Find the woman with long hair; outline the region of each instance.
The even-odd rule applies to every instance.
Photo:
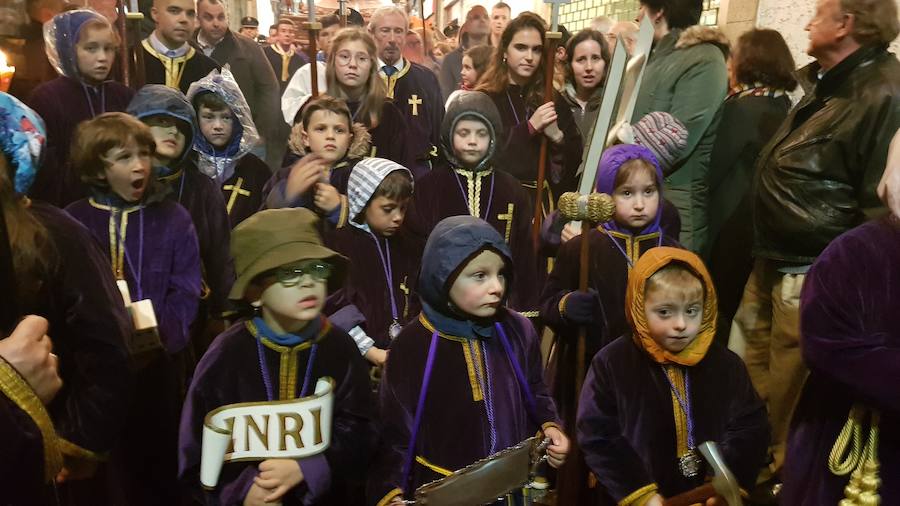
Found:
[[[14,458],[15,465],[38,472],[29,478],[37,483],[37,494],[51,493],[51,480],[57,481],[59,499],[65,504],[100,504],[104,489],[94,480],[84,481],[94,475],[103,455],[111,449],[124,419],[130,381],[126,336],[130,333],[131,325],[107,261],[88,231],[61,209],[25,197],[36,176],[46,136],[43,119],[10,95],[0,93],[0,207],[8,237],[0,237],[11,253],[0,268],[13,274],[2,276],[5,309],[17,317],[33,314],[48,320],[61,377],[66,386],[46,408],[23,401],[19,418],[25,430],[42,441],[43,456],[36,461]],[[30,480],[3,491],[13,503],[50,503],[53,496],[20,495],[35,491]],[[8,335],[12,328],[1,328],[0,335]]]
[[[569,40],[566,50],[568,57],[564,65],[565,82],[561,95],[570,108],[583,141],[586,147],[598,114],[603,94],[606,73],[610,60],[610,53],[605,35],[598,31],[587,29],[579,32]]]
[[[511,21],[504,31],[488,68],[482,76],[476,89],[489,95],[500,112],[505,134],[500,143],[500,155],[496,165],[514,175],[525,188],[535,191],[542,134],[550,140],[545,185],[545,190],[544,211],[548,214],[555,206],[556,197],[563,191],[573,190],[577,186],[576,172],[581,160],[583,142],[571,112],[564,100],[554,93],[554,100],[545,102],[543,97],[545,65],[543,54],[547,27],[537,14],[524,12]]]
[[[367,32],[358,28],[347,28],[339,31],[332,41],[332,49],[328,57],[326,74],[327,94],[346,101],[355,122],[363,124],[370,132],[373,151],[370,155],[388,159],[411,168],[412,159],[407,148],[406,137],[407,125],[402,113],[387,97],[387,92],[384,82],[378,74],[376,43]]]

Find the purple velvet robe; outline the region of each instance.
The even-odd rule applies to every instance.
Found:
[[[782,504],[801,505],[838,504],[849,478],[834,476],[828,469],[828,457],[854,402],[881,412],[878,453],[882,484],[880,488],[881,505],[900,504],[900,357],[900,327],[896,318],[900,303],[900,219],[886,217],[865,224],[838,237],[823,251],[806,276],[801,297],[801,323],[803,358],[811,370],[792,420],[782,477],[784,485],[780,496]],[[863,435],[868,437],[868,424],[864,424]]]
[[[0,445],[3,449],[5,458],[0,463],[0,484],[3,488],[3,504],[52,504],[50,485],[44,484],[44,460],[42,435],[38,427],[30,416],[4,395],[0,393]]]
[[[489,385],[483,372],[477,372],[474,361],[467,359],[469,339],[440,335],[414,454],[443,469],[457,470],[490,455],[490,429],[481,385]],[[484,372],[487,367],[495,419],[496,452],[514,445],[557,422],[554,406],[543,380],[539,338],[529,321],[513,312],[499,310],[498,319],[505,331],[515,358],[525,375],[535,401],[535,412],[529,414],[526,397],[516,378],[510,359],[496,334],[486,340],[472,340],[476,352],[472,355],[484,358],[476,368]],[[372,505],[402,485],[402,471],[422,383],[425,365],[433,331],[424,314],[404,328],[392,345],[382,381],[380,403],[382,441],[376,459],[369,473],[368,502]],[[411,474],[411,489],[443,477],[426,466],[415,463]]]
[[[386,350],[392,340],[388,331],[393,321],[391,296],[378,248],[384,255],[386,242],[389,248],[393,282],[392,288],[400,325],[405,325],[418,315],[421,307],[415,288],[424,244],[403,228],[391,238],[378,238],[380,246],[376,246],[374,236],[350,224],[325,236],[326,244],[339,253],[352,259],[344,288],[329,298],[329,314],[354,305],[357,313],[363,317],[363,321],[353,320],[349,328],[360,325],[375,342],[376,347]]]
[[[345,332],[325,323],[316,340],[318,346],[310,378],[331,377],[335,382],[332,439],[329,448],[322,454],[298,460],[305,480],[281,499],[284,505],[309,504],[335,505],[342,504],[360,504],[364,473],[369,462],[376,435],[373,420],[375,408],[369,385],[368,369],[355,344]],[[227,404],[267,400],[266,388],[260,370],[257,341],[242,320],[217,337],[198,365],[185,402],[181,422],[179,450],[179,472],[182,479],[198,492],[203,420],[209,411]],[[241,505],[257,473],[258,462],[236,462],[224,464],[216,489],[206,493],[207,504]],[[286,355],[296,357],[297,386],[302,385],[310,356],[310,342],[307,341],[285,351],[276,351],[276,345],[263,337],[264,360],[272,378],[276,380],[289,371],[281,371],[279,365]]]
[[[62,76],[36,87],[27,102],[45,121],[47,132],[45,155],[29,195],[62,208],[89,195],[89,190],[71,166],[69,158],[71,142],[77,125],[104,112],[124,112],[135,93],[132,89],[113,81],[108,81],[97,87],[86,87],[78,80]]]
[[[125,243],[123,274],[128,284],[132,301],[148,299],[152,302],[158,325],[160,339],[167,352],[174,354],[185,348],[190,340],[190,325],[197,313],[201,287],[200,262],[196,236],[190,215],[182,206],[170,200],[154,203],[142,208],[135,206],[117,210],[116,225],[127,219],[126,228],[119,238],[110,237],[110,206],[101,204],[93,198],[78,201],[67,207],[66,211],[90,230],[94,238],[107,254],[107,264],[113,261],[109,256],[114,244],[123,239]]]
[[[594,358],[582,389],[577,422],[578,441],[588,465],[599,481],[600,493],[607,492],[599,504],[614,505],[641,488],[656,483],[662,497],[670,497],[703,485],[703,475],[691,479],[683,477],[678,469],[676,451],[676,427],[670,385],[662,366],[654,361],[635,343],[630,335],[625,335],[603,348]],[[766,408],[753,388],[741,358],[713,342],[704,358],[688,370],[695,442],[716,441],[727,464],[743,488],[750,491],[765,460],[769,436]]]
[[[183,206],[191,216],[197,236],[201,260],[204,285],[209,291],[201,307],[200,322],[207,318],[218,318],[227,313],[229,306],[227,297],[235,278],[234,266],[230,251],[230,229],[229,220],[221,191],[213,180],[199,172],[191,161],[184,163],[184,168],[168,176],[159,179],[169,185],[172,190],[169,197]]]
[[[521,93],[521,86],[511,85],[505,90],[496,94],[488,94],[494,102],[502,118],[504,129],[504,139],[500,140],[496,166],[508,172],[528,188],[530,197],[534,200],[536,179],[538,174],[538,163],[543,134],[538,132],[533,132],[528,121],[536,108],[535,104],[528,104]],[[558,115],[557,123],[564,136],[564,141],[560,146],[549,142],[549,154],[546,169],[546,180],[551,190],[543,192],[544,198],[545,214],[555,209],[558,198],[563,192],[576,190],[578,183],[576,172],[582,160],[583,142],[571,111],[563,98],[554,93],[555,108]]]
[[[259,210],[263,201],[263,189],[272,174],[265,163],[250,152],[240,159],[232,176],[222,184],[223,197],[230,222],[232,228]]]
[[[495,169],[492,174],[482,177],[482,185],[479,211],[483,219],[497,230],[504,238],[512,251],[514,267],[514,282],[508,299],[509,307],[520,312],[536,311],[542,278],[538,274],[539,270],[531,238],[532,205],[526,193],[512,176],[503,171]],[[424,239],[441,220],[450,216],[469,215],[468,200],[468,183],[466,177],[446,168],[439,168],[430,172],[416,181],[415,189],[405,222],[410,231]]]
[[[371,139],[371,150],[367,156],[373,156],[390,160],[410,169],[415,174],[413,168],[417,167],[417,159],[416,154],[413,150],[414,143],[411,142],[410,127],[407,119],[398,107],[391,100],[386,100],[382,109],[378,125],[373,128],[369,127],[369,119],[356,116],[359,105],[359,102],[348,102],[348,106],[355,117],[354,121],[362,122],[370,133]]]
[[[404,60],[405,68],[400,70],[389,79],[380,74],[388,88],[388,95],[405,118],[408,128],[405,135],[412,164],[406,166],[413,174],[416,181],[430,170],[430,164],[435,158],[435,154],[440,143],[441,126],[445,110],[439,84],[434,73],[421,65]],[[393,160],[403,164],[399,160]]]
[[[263,189],[263,200],[262,209],[272,209],[288,207],[303,207],[311,210],[321,215],[324,215],[314,204],[312,200],[312,190],[292,201],[288,200],[285,195],[287,181],[294,163],[301,157],[294,154],[286,158],[287,164],[273,174]],[[342,195],[346,195],[350,173],[359,159],[351,159],[345,158],[333,167],[329,173],[329,183]],[[350,217],[346,216],[347,204],[343,203],[337,210],[326,216],[320,223],[320,232],[324,234],[335,227],[343,226]]]
[[[131,323],[123,304],[104,253],[96,244],[87,229],[62,210],[38,201],[32,201],[30,211],[47,230],[58,260],[54,269],[40,288],[34,301],[22,301],[21,314],[34,314],[47,318],[55,352],[59,358],[59,373],[63,381],[63,387],[48,408],[58,436],[98,456],[108,453],[113,447],[125,423],[127,404],[130,397],[133,377],[130,371],[127,345],[131,330]],[[14,449],[3,444],[4,455],[16,455],[16,459],[6,458],[10,464],[23,469],[30,465],[26,454],[5,453]],[[14,495],[3,492],[3,499],[18,504]],[[71,486],[60,488],[60,496],[69,495]],[[11,489],[17,492],[21,490],[17,482]],[[40,501],[29,496],[28,501]],[[42,455],[37,464],[42,465]]]
[[[128,409],[128,421],[124,435],[112,454],[108,475],[112,485],[110,493],[114,501],[131,505],[152,504],[156,501],[170,503],[178,499],[176,450],[178,422],[183,393],[194,363],[189,345],[191,337],[190,326],[197,314],[201,288],[201,270],[196,235],[189,213],[173,200],[166,199],[149,204],[142,209],[136,207],[126,208],[126,219],[120,213],[115,222],[127,219],[123,237],[126,248],[123,273],[128,283],[132,301],[151,299],[157,320],[160,339],[167,353],[151,357],[137,370],[135,391]],[[83,199],[68,206],[66,210],[88,228],[102,249],[107,252],[107,265],[111,263],[110,255],[115,239],[110,237],[110,207],[96,203],[94,199]],[[147,466],[148,461],[154,462],[154,466]],[[131,269],[132,264],[140,276]]]

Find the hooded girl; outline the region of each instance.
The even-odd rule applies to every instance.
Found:
[[[28,99],[29,105],[45,120],[47,127],[47,148],[41,171],[30,192],[31,196],[62,208],[79,199],[89,196],[88,186],[84,185],[69,163],[70,141],[78,124],[105,112],[124,111],[134,95],[133,90],[109,78],[120,42],[117,33],[106,18],[93,10],[79,9],[57,14],[43,26],[47,57],[60,76],[37,87]]]
[[[726,463],[744,490],[750,490],[765,459],[769,433],[765,407],[756,393],[740,358],[714,341],[717,315],[715,291],[707,269],[695,254],[675,247],[652,248],[638,260],[629,275],[625,311],[631,330],[601,350],[594,358],[579,400],[577,434],[587,464],[599,481],[600,505],[641,504],[656,496],[669,497],[694,489],[706,481],[703,463],[695,447],[710,440],[717,444]]]
[[[611,195],[617,204],[617,211],[613,219],[562,244],[542,295],[541,315],[556,335],[546,373],[550,379],[551,389],[567,431],[573,437],[579,387],[583,378],[577,377],[577,363],[588,363],[597,351],[628,330],[625,315],[625,294],[629,272],[637,259],[650,249],[662,245],[678,245],[660,231],[661,208],[657,205],[661,200],[662,173],[655,158],[647,148],[634,145],[619,145],[608,149],[603,153],[597,178],[597,191]],[[567,498],[575,502],[589,500],[584,496],[570,496],[570,490],[580,490],[579,494],[587,493],[587,469],[582,465],[580,473],[572,468],[578,464],[574,458],[560,475]],[[581,242],[586,236],[589,241],[588,292],[578,292]],[[584,354],[580,356],[576,345],[579,331],[583,325],[587,330]],[[643,176],[642,188],[638,189],[623,168],[637,177]],[[631,203],[631,198],[642,198],[644,203]],[[632,219],[636,212],[645,216],[636,221]],[[636,228],[627,225],[630,219]]]
[[[80,494],[103,484],[86,481],[93,473],[71,474],[76,466],[82,470],[95,469],[113,445],[123,424],[131,377],[128,367],[127,337],[131,327],[107,261],[88,231],[68,214],[51,205],[24,197],[39,171],[45,136],[44,123],[33,111],[11,96],[0,92],[0,220],[5,225],[0,247],[8,245],[10,254],[0,254],[4,312],[0,335],[5,337],[22,316],[33,314],[47,319],[64,387],[46,407],[9,364],[0,359],[0,423],[2,427],[4,452],[9,452],[0,467],[6,484],[3,501],[16,504],[51,504],[55,487],[61,497],[70,497],[80,504],[97,504],[96,496],[88,497]],[[74,480],[72,485],[52,483],[63,468]]]
[[[197,114],[200,132],[194,139],[193,148],[198,154],[197,166],[200,172],[214,180],[221,188],[232,227],[244,220],[259,209],[263,200],[263,188],[271,174],[266,164],[250,152],[258,144],[260,139],[248,105],[232,73],[227,67],[222,70],[214,70],[206,77],[190,85],[187,95]]]
[[[515,282],[509,248],[501,236],[487,222],[471,216],[455,216],[441,221],[433,231],[425,247],[418,284],[423,308],[417,319],[406,326],[392,344],[381,387],[382,446],[369,480],[370,500],[382,505],[411,494],[416,488],[516,444],[542,430],[557,443],[568,446],[556,425],[556,412],[543,381],[539,339],[530,321],[503,306],[508,288]],[[487,289],[488,298],[472,297]]]
[[[427,238],[438,222],[450,216],[467,215],[482,219],[492,226],[503,238],[512,252],[520,284],[509,295],[510,307],[531,316],[537,316],[537,295],[541,278],[536,279],[537,266],[531,240],[532,203],[518,181],[501,167],[495,167],[494,162],[503,128],[499,112],[488,96],[480,92],[465,92],[455,99],[445,114],[441,129],[442,153],[445,159],[442,167],[436,168],[417,180],[415,193],[407,218],[409,230],[423,238]],[[486,134],[488,142],[466,139],[461,136],[477,136]]]
[[[197,235],[204,276],[204,289],[203,294],[206,304],[202,306],[198,322],[205,322],[206,318],[219,319],[225,313],[227,306],[227,295],[234,280],[234,266],[229,252],[230,228],[221,192],[213,180],[199,172],[189,156],[192,151],[190,147],[198,134],[194,110],[181,92],[162,85],[147,85],[141,88],[128,107],[127,112],[151,127],[157,145],[153,170],[157,178],[172,189],[170,196],[187,209],[193,222]],[[163,164],[163,150],[168,150]]]

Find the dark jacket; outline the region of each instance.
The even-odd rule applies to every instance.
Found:
[[[223,38],[215,47],[210,57],[222,66],[228,64],[232,73],[248,104],[259,133],[267,143],[275,137],[275,133],[281,122],[280,105],[281,88],[272,68],[268,63],[261,47],[253,40],[228,30]],[[197,32],[192,38],[197,41]]]
[[[808,93],[794,109],[762,153],[757,164],[753,203],[755,239],[754,252],[759,257],[796,264],[810,264],[834,238],[866,220],[866,212],[876,211],[882,207],[875,190],[884,170],[889,143],[900,125],[900,62],[884,48],[860,48],[830,70],[816,84],[815,77],[820,69],[817,62],[801,69],[799,79]]]
[[[569,107],[578,130],[582,137],[583,144],[585,149],[583,156],[587,155],[586,151],[590,142],[593,129],[596,122],[604,92],[604,88],[601,84],[594,92],[583,108],[577,100],[574,85],[568,81],[560,92],[560,96]]]
[[[461,78],[462,60],[466,48],[460,46],[445,56],[441,63],[441,69],[438,75],[443,100],[446,101],[451,93],[456,90],[460,89]]]

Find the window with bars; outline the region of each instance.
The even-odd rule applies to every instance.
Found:
[[[591,20],[599,16],[606,16],[615,20],[633,20],[637,17],[639,9],[639,0],[574,0],[567,4],[563,4],[560,8],[560,22],[573,34],[582,29],[589,27]],[[700,23],[704,25],[717,25],[720,0],[704,0]]]

